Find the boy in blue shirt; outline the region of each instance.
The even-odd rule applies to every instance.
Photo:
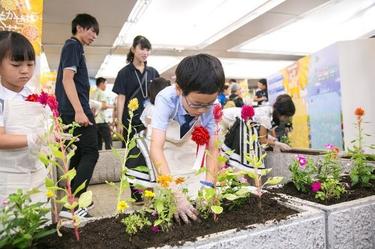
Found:
[[[185,156],[191,152],[195,153],[195,148],[188,145],[193,143],[190,135],[192,130],[195,125],[199,124],[207,129],[210,135],[210,140],[208,146],[208,155],[206,163],[207,169],[205,181],[199,181],[203,185],[212,187],[214,183],[217,172],[217,164],[218,150],[213,143],[216,141],[215,128],[215,123],[212,111],[213,105],[217,98],[219,92],[223,90],[225,79],[224,72],[221,63],[216,57],[206,54],[199,54],[184,58],[177,67],[176,72],[176,85],[172,86],[166,88],[157,95],[155,103],[155,111],[152,117],[152,129],[150,149],[150,153],[151,159],[157,170],[158,175],[184,175],[185,169],[192,169],[191,156],[187,157]],[[197,212],[182,193],[178,190],[172,187],[177,203],[177,212],[174,216],[178,222],[181,218],[185,223],[189,223],[189,219],[197,220]],[[175,144],[174,150],[166,145],[166,141],[168,145]],[[189,184],[190,191],[193,187]]]

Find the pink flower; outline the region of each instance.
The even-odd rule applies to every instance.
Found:
[[[38,102],[44,105],[48,104],[47,103],[47,100],[49,96],[48,94],[42,91],[40,95],[38,97]]]
[[[159,233],[161,231],[159,227],[157,226],[152,226],[151,229],[152,232],[155,233]]]
[[[48,95],[47,100],[46,102],[48,106],[49,106],[52,111],[54,116],[57,117],[59,116],[58,107],[58,103],[55,97],[51,95]]]
[[[301,155],[297,155],[297,159],[300,165],[300,167],[304,169],[307,163],[307,160],[305,156]]]
[[[243,105],[241,111],[241,116],[244,121],[246,121],[250,119],[254,116],[254,110],[253,106],[249,105]]]
[[[325,146],[328,150],[332,150],[335,146],[331,144],[326,144]]]
[[[220,104],[215,104],[213,108],[213,115],[216,123],[219,123],[221,121],[223,113],[222,108]]]
[[[311,191],[315,193],[316,192],[318,192],[321,188],[321,183],[318,181],[316,181],[312,183],[311,186]]]

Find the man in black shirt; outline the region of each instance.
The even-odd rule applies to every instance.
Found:
[[[90,88],[88,72],[86,64],[83,46],[91,44],[96,38],[99,33],[99,26],[97,21],[93,16],[86,14],[79,14],[72,20],[72,37],[66,41],[62,49],[60,61],[57,76],[55,93],[59,104],[59,110],[64,124],[70,124],[74,121],[81,125],[74,130],[74,136],[79,136],[79,141],[75,144],[77,148],[70,162],[70,168],[76,168],[76,175],[71,183],[72,193],[83,183],[86,181],[85,187],[76,194],[77,199],[86,190],[91,178],[98,158],[97,133],[94,117],[89,105],[89,92]],[[80,208],[74,212],[82,218],[89,217],[86,208]],[[71,213],[64,209],[60,212],[60,216],[66,218],[72,218]]]

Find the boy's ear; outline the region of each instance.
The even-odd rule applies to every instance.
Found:
[[[176,85],[176,91],[178,96],[183,95],[182,89],[180,88],[178,84],[174,84]]]

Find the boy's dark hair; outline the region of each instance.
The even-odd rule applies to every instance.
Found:
[[[140,45],[141,49],[145,49],[144,48],[151,50],[152,48],[150,41],[146,38],[146,37],[139,35],[135,37],[133,41],[132,48],[135,49],[137,45]],[[127,55],[127,63],[131,63],[133,61],[134,57],[134,53],[130,49]]]
[[[264,78],[263,78],[258,81],[258,82],[262,84],[263,85],[267,86],[267,80]]]
[[[287,94],[282,94],[277,97],[275,102],[273,105],[273,120],[277,126],[280,122],[279,117],[284,115],[285,116],[292,117],[295,113],[296,109],[291,97]]]
[[[158,93],[165,88],[171,85],[171,81],[166,79],[162,77],[160,77],[152,80],[151,84],[149,84],[148,90],[148,94],[150,102],[154,105],[155,103],[155,99]]]
[[[222,91],[225,83],[225,77],[222,65],[218,58],[211,55],[205,54],[199,54],[197,55],[189,56],[184,58],[178,65],[175,72],[176,76],[176,82],[182,91],[185,96],[192,92],[196,92],[204,94],[212,94],[217,93]]]
[[[230,78],[229,83],[237,83],[237,80],[235,79],[231,79]]]
[[[102,77],[98,77],[96,80],[96,86],[99,86],[100,84],[105,82],[106,80],[106,79]]]
[[[72,33],[74,36],[77,32],[77,25],[78,25],[87,30],[88,29],[93,28],[97,35],[99,35],[99,25],[95,17],[85,13],[81,13],[83,14],[77,14],[75,18],[72,21]]]
[[[35,61],[35,52],[33,47],[30,41],[26,37],[19,33],[12,31],[0,31],[0,64],[7,56],[13,61]]]

